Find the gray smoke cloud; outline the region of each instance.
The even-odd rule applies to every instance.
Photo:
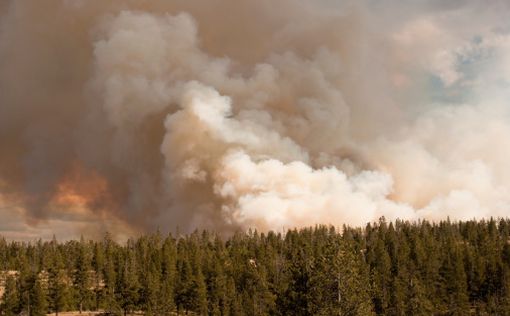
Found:
[[[159,228],[163,230],[206,228],[227,232],[241,228],[278,229],[322,223],[360,225],[383,216],[390,219],[466,219],[509,215],[510,187],[510,120],[507,100],[510,75],[510,29],[507,2],[469,1],[465,2],[419,1],[411,5],[393,1],[250,1],[246,0],[184,1],[85,1],[77,0],[5,1],[0,4],[0,198],[1,232],[16,239],[56,233],[69,237],[80,233],[95,234],[108,230],[122,236]]]

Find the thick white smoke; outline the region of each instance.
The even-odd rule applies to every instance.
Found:
[[[465,219],[508,215],[510,203],[510,118],[505,93],[510,75],[510,44],[505,3],[494,5],[478,15],[480,1],[447,7],[433,1],[400,7],[388,0],[383,8],[371,3],[314,3],[303,1],[261,2],[219,0],[208,3],[196,1],[170,3],[158,0],[134,2],[112,1],[107,4],[74,0],[52,0],[46,7],[36,1],[11,1],[1,8],[0,49],[2,72],[0,79],[0,187],[4,205],[12,204],[32,222],[49,221],[64,214],[80,222],[111,221],[104,229],[112,229],[112,221],[124,222],[136,230],[207,227],[227,231],[238,228],[281,229],[318,223],[360,225],[383,216],[390,219]],[[406,17],[397,22],[396,13]],[[82,222],[77,229],[87,231]]]

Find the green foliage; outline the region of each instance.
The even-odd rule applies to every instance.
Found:
[[[141,310],[147,315],[167,316],[176,314],[232,316],[239,315],[510,315],[510,221],[505,219],[453,223],[449,221],[433,224],[425,221],[416,223],[398,221],[389,223],[382,219],[361,229],[345,227],[340,231],[332,227],[321,226],[289,231],[284,234],[255,232],[237,233],[224,240],[211,232],[195,233],[177,238],[170,235],[164,238],[158,233],[119,244],[108,234],[99,242],[79,240],[62,243],[56,241],[29,243],[7,242],[0,237],[0,281],[5,289],[0,306],[0,315],[26,314],[39,316],[71,310],[105,310],[114,315],[129,314]]]
[[[86,244],[83,238],[77,246],[77,256],[74,263],[73,280],[75,300],[78,305],[79,310],[81,313],[84,309],[90,309],[93,294],[92,289],[92,279],[91,275],[92,267],[92,258],[90,246]]]
[[[5,288],[4,293],[2,297],[2,303],[1,305],[2,315],[9,316],[13,316],[18,314],[20,310],[20,300],[16,282],[16,279],[12,276],[7,276],[5,283]]]
[[[55,243],[52,252],[51,264],[48,269],[48,300],[51,311],[58,315],[58,313],[67,310],[70,305],[71,307],[70,301],[71,297],[70,296],[69,279],[68,274],[65,268],[62,256]]]
[[[30,310],[30,315],[35,316],[44,316],[47,314],[48,310],[47,292],[43,283],[40,279],[36,279],[30,292],[31,301]]]

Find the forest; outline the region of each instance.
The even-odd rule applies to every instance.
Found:
[[[383,218],[362,228],[320,226],[289,230],[283,233],[273,232],[262,233],[252,230],[227,236],[208,231],[199,231],[189,234],[148,234],[118,244],[109,233],[99,240],[88,240],[16,242],[0,239],[0,267],[3,292],[0,305],[1,315],[43,315],[68,311],[101,311],[106,315],[128,315],[134,313],[148,315],[479,315],[510,315],[510,219],[455,222],[448,220],[436,223],[426,221],[410,222],[400,221],[388,222]]]

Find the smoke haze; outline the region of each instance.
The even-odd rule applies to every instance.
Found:
[[[510,215],[510,113],[508,105],[510,72],[510,7],[506,1],[417,1],[410,5],[397,1],[213,0],[163,1],[5,0],[0,5],[0,233],[15,240],[56,235],[65,238],[85,233],[91,235],[109,231],[121,236],[155,229],[188,231],[202,227],[226,232],[253,227],[263,230],[308,226],[316,223],[361,225],[379,218],[415,220],[468,219]]]

